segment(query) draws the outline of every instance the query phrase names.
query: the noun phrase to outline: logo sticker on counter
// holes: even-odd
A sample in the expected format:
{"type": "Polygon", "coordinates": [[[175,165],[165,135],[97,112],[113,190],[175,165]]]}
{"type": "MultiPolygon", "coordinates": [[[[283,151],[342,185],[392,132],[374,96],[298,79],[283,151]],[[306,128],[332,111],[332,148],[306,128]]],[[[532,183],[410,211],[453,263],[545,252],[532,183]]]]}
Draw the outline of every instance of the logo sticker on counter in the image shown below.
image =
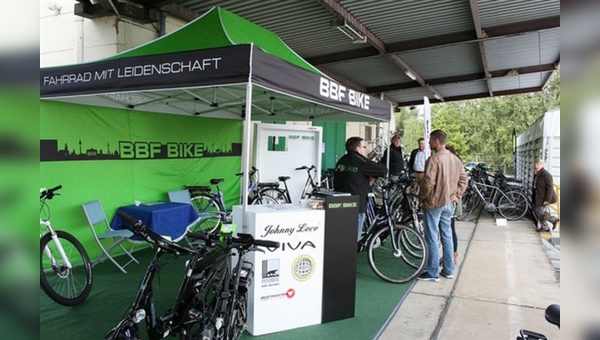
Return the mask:
{"type": "Polygon", "coordinates": [[[297,258],[294,261],[292,269],[292,273],[295,279],[299,281],[306,281],[311,277],[314,272],[315,268],[315,262],[310,256],[306,255],[302,255],[297,258]]]}
{"type": "Polygon", "coordinates": [[[262,274],[261,287],[265,287],[279,285],[280,267],[279,263],[279,259],[268,259],[262,261],[262,274]]]}

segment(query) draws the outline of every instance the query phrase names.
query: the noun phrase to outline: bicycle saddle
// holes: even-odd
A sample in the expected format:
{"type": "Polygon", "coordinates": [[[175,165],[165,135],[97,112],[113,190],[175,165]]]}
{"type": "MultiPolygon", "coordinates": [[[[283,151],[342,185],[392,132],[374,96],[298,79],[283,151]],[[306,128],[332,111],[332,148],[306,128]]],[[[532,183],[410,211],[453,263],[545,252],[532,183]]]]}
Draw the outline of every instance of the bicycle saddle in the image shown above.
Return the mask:
{"type": "Polygon", "coordinates": [[[292,177],[286,176],[279,176],[278,179],[280,181],[285,181],[290,179],[292,177]]]}
{"type": "Polygon", "coordinates": [[[545,319],[550,323],[555,325],[560,328],[560,305],[556,304],[551,304],[553,305],[548,306],[545,311],[545,319]]]}
{"type": "Polygon", "coordinates": [[[212,185],[216,185],[224,181],[224,179],[223,178],[220,178],[216,179],[211,179],[210,182],[212,185]]]}

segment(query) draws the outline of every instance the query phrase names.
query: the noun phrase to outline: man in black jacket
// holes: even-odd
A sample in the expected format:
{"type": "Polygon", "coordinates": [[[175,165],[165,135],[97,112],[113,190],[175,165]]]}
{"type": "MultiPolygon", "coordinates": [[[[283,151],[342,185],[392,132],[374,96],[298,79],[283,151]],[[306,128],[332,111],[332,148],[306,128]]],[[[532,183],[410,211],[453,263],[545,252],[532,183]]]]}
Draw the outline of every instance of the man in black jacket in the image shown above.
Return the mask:
{"type": "MultiPolygon", "coordinates": [[[[391,143],[389,149],[389,172],[391,176],[399,176],[404,170],[404,163],[402,151],[400,144],[401,140],[398,135],[394,135],[391,139],[391,143]]],[[[388,149],[386,149],[380,162],[383,165],[387,166],[387,161],[388,149]]]]}
{"type": "Polygon", "coordinates": [[[387,172],[386,166],[370,161],[366,156],[366,146],[362,137],[351,137],[346,141],[345,145],[347,153],[338,160],[334,173],[334,190],[348,193],[359,196],[359,203],[358,231],[357,240],[360,240],[364,223],[368,190],[371,183],[371,179],[377,177],[385,176],[387,172]]]}
{"type": "Polygon", "coordinates": [[[553,224],[553,229],[555,229],[559,220],[556,216],[552,216],[547,210],[546,205],[556,203],[557,200],[553,185],[553,177],[544,167],[544,162],[541,158],[534,161],[534,174],[532,195],[533,194],[532,201],[534,206],[534,210],[541,227],[536,228],[539,231],[550,231],[546,223],[547,221],[553,224]]]}

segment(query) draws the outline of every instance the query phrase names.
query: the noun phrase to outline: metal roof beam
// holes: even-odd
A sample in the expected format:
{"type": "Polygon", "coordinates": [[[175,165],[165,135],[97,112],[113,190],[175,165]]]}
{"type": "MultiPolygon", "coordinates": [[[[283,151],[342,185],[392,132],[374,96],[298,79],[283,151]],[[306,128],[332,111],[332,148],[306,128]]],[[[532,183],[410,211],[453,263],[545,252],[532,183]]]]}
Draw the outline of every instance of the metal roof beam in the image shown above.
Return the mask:
{"type": "MultiPolygon", "coordinates": [[[[512,69],[507,69],[492,71],[488,72],[491,78],[499,78],[507,76],[551,72],[557,70],[557,64],[547,64],[541,65],[530,66],[512,69]]],[[[484,73],[475,73],[471,74],[431,79],[429,81],[429,85],[443,85],[474,81],[487,79],[484,73]]],[[[366,93],[374,93],[410,89],[420,87],[413,83],[403,82],[405,83],[389,84],[387,85],[370,87],[366,88],[366,93]]]]}
{"type": "MultiPolygon", "coordinates": [[[[488,92],[479,93],[457,96],[449,97],[445,97],[445,102],[457,101],[474,99],[483,98],[488,98],[488,92]]],[[[541,90],[541,87],[531,87],[527,88],[516,89],[503,91],[496,91],[495,94],[497,96],[518,94],[534,92],[537,92],[541,90]]],[[[423,99],[415,100],[408,101],[398,102],[397,106],[404,106],[419,105],[423,104],[423,99]]],[[[435,103],[440,102],[434,99],[429,102],[435,103]]]]}
{"type": "Polygon", "coordinates": [[[489,68],[487,60],[485,47],[484,43],[482,39],[486,38],[485,34],[482,29],[481,24],[481,20],[478,3],[478,0],[470,0],[470,4],[472,16],[476,34],[479,41],[478,42],[481,60],[484,71],[489,94],[490,97],[493,97],[492,85],[490,79],[489,68]]]}
{"type": "Polygon", "coordinates": [[[341,17],[345,20],[367,38],[367,42],[369,43],[377,50],[378,54],[387,55],[393,62],[401,67],[405,72],[409,72],[414,76],[416,81],[423,87],[429,90],[434,96],[436,98],[443,101],[443,96],[435,89],[428,84],[423,77],[404,60],[400,56],[389,54],[383,41],[376,36],[370,29],[351,13],[341,4],[335,0],[318,0],[319,3],[325,8],[331,12],[341,17]]]}

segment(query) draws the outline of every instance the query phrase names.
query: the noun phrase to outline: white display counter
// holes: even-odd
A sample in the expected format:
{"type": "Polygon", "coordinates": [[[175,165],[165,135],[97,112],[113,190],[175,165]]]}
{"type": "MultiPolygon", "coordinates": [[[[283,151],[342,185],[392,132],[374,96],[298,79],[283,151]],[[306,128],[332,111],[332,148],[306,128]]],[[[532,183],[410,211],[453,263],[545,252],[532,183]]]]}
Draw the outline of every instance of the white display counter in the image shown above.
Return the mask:
{"type": "Polygon", "coordinates": [[[245,229],[242,225],[242,206],[233,207],[233,222],[237,224],[237,232],[252,234],[257,239],[263,239],[281,242],[280,249],[249,252],[246,260],[254,264],[254,278],[248,293],[248,331],[253,335],[261,335],[322,323],[324,226],[325,214],[324,210],[314,210],[294,204],[281,204],[277,205],[248,206],[245,229]]]}

